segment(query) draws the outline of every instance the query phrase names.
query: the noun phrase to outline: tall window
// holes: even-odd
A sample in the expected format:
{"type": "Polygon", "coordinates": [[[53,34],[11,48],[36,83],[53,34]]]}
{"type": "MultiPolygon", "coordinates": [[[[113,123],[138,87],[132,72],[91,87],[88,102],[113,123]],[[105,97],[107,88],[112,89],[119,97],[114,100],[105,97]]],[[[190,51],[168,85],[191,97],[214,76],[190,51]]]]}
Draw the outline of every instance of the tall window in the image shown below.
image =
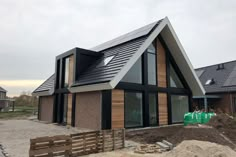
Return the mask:
{"type": "Polygon", "coordinates": [[[67,109],[68,103],[68,94],[63,94],[63,123],[66,123],[67,121],[67,111],[68,107],[67,109]]]}
{"type": "Polygon", "coordinates": [[[125,127],[136,127],[143,126],[143,109],[142,111],[143,106],[143,102],[142,93],[130,92],[125,92],[125,127]]]}
{"type": "Polygon", "coordinates": [[[124,82],[135,83],[142,84],[142,57],[140,57],[136,62],[127,73],[123,78],[121,81],[124,82]]]}
{"type": "Polygon", "coordinates": [[[151,85],[156,85],[156,50],[154,45],[152,43],[148,48],[146,52],[147,52],[147,57],[148,61],[147,62],[148,66],[147,64],[148,68],[148,84],[151,85]]]}
{"type": "Polygon", "coordinates": [[[69,57],[67,57],[66,59],[65,57],[64,64],[64,86],[62,87],[68,87],[69,83],[69,57]]]}
{"type": "Polygon", "coordinates": [[[173,65],[171,63],[170,65],[170,87],[180,88],[184,88],[183,84],[182,83],[175,70],[174,69],[173,65]]]}
{"type": "Polygon", "coordinates": [[[152,93],[154,94],[149,94],[149,121],[150,125],[157,125],[157,105],[156,94],[152,93]]]}
{"type": "Polygon", "coordinates": [[[172,112],[171,110],[172,116],[172,123],[184,122],[183,121],[185,112],[189,112],[189,103],[188,96],[178,95],[171,95],[171,108],[172,112]]]}

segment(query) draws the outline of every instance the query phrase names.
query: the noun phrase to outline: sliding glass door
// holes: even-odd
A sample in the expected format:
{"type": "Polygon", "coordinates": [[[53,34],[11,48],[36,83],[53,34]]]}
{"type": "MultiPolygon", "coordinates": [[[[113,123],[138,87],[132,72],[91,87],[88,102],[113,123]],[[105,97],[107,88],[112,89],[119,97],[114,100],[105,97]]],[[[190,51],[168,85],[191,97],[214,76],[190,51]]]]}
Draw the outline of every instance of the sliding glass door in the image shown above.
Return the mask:
{"type": "Polygon", "coordinates": [[[189,112],[189,101],[188,96],[182,95],[171,95],[171,109],[172,119],[172,123],[179,123],[183,122],[185,112],[189,112]]]}
{"type": "Polygon", "coordinates": [[[139,127],[143,126],[143,94],[138,92],[125,92],[125,126],[126,128],[135,127],[139,127]]]}

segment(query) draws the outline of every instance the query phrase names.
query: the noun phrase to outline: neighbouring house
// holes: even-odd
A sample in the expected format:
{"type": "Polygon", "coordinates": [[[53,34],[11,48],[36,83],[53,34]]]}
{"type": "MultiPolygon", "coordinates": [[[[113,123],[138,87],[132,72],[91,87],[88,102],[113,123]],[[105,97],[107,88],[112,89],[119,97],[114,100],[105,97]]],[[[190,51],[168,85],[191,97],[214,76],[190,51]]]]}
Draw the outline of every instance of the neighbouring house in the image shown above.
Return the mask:
{"type": "Polygon", "coordinates": [[[4,110],[9,107],[8,99],[7,98],[6,94],[7,92],[4,88],[0,87],[0,111],[4,110]]]}
{"type": "Polygon", "coordinates": [[[236,61],[229,61],[231,62],[227,62],[195,69],[196,72],[201,82],[204,87],[206,92],[206,96],[197,96],[193,97],[194,99],[194,106],[198,106],[199,109],[204,108],[207,110],[213,109],[216,110],[220,110],[229,114],[233,115],[236,111],[236,61]]]}
{"type": "Polygon", "coordinates": [[[202,96],[205,92],[184,50],[167,17],[166,18],[150,24],[90,49],[75,48],[57,56],[55,63],[55,73],[34,91],[33,95],[39,96],[39,120],[41,120],[80,127],[94,129],[127,128],[144,127],[173,124],[183,122],[183,117],[184,113],[192,110],[192,96],[202,96]]]}

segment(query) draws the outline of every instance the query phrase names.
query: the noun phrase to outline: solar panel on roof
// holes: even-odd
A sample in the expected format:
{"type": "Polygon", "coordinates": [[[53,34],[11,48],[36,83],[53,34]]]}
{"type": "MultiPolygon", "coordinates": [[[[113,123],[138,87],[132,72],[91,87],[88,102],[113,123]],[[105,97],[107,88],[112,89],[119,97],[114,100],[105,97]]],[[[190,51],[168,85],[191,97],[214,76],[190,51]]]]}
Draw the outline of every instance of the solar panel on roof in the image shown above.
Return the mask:
{"type": "Polygon", "coordinates": [[[97,51],[101,51],[114,46],[121,44],[126,42],[140,37],[143,36],[147,35],[157,23],[158,23],[162,20],[155,22],[140,28],[135,30],[131,32],[118,37],[114,39],[99,45],[93,48],[92,49],[92,50],[97,51]]]}
{"type": "Polygon", "coordinates": [[[236,65],[233,70],[230,74],[229,76],[225,82],[223,86],[236,86],[236,65]]]}

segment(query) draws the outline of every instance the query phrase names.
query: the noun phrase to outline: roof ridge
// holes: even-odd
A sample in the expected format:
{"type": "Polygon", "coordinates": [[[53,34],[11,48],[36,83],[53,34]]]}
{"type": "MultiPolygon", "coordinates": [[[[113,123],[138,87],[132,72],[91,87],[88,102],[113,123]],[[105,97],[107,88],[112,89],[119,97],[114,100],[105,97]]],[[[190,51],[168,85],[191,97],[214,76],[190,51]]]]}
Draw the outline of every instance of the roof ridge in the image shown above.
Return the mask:
{"type": "Polygon", "coordinates": [[[225,64],[229,63],[236,62],[236,60],[232,60],[230,61],[223,62],[221,63],[217,63],[210,65],[202,67],[196,68],[195,69],[195,70],[199,70],[210,67],[219,65],[220,64],[225,64]]]}
{"type": "Polygon", "coordinates": [[[112,39],[95,46],[89,49],[93,50],[98,51],[103,51],[110,48],[117,46],[130,41],[141,37],[149,34],[154,30],[154,27],[155,29],[162,20],[163,22],[163,19],[159,19],[161,20],[158,20],[154,22],[148,24],[144,26],[138,28],[129,32],[123,34],[112,39]],[[143,31],[145,30],[149,28],[147,27],[152,27],[151,30],[150,30],[144,35],[138,36],[134,38],[127,40],[127,41],[125,40],[124,39],[128,37],[129,35],[141,33],[137,31],[141,30],[143,31]],[[110,42],[110,45],[113,45],[111,46],[107,46],[110,42]],[[120,43],[117,41],[122,41],[120,43]],[[124,40],[123,43],[122,40],[124,40]],[[144,30],[142,30],[143,28],[144,30]]]}

